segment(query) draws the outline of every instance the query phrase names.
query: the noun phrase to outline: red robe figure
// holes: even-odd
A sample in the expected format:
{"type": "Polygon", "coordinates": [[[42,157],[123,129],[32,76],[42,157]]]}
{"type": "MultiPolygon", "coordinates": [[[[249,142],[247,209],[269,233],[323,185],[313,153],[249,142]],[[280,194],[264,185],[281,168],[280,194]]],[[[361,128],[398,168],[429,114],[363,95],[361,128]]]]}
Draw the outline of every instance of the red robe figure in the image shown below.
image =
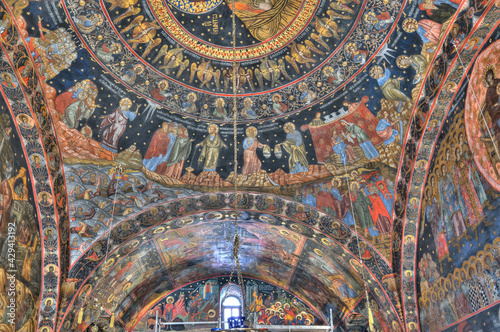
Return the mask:
{"type": "Polygon", "coordinates": [[[242,175],[248,175],[259,172],[261,168],[261,162],[258,157],[256,153],[257,148],[262,148],[265,146],[259,142],[256,137],[257,133],[257,129],[254,126],[247,128],[246,132],[247,136],[243,142],[244,154],[244,163],[242,171],[242,175]]]}
{"type": "Polygon", "coordinates": [[[161,128],[156,131],[150,143],[147,151],[144,157],[143,162],[144,167],[150,171],[155,172],[158,166],[162,161],[161,157],[166,155],[168,148],[170,140],[169,135],[169,123],[164,122],[161,128]]]}
{"type": "Polygon", "coordinates": [[[135,263],[135,261],[131,261],[125,264],[122,264],[120,269],[117,268],[116,270],[116,274],[114,275],[113,280],[110,285],[112,287],[116,286],[115,285],[124,274],[132,269],[135,263]]]}
{"type": "Polygon", "coordinates": [[[368,196],[372,204],[372,207],[369,207],[371,215],[379,232],[380,233],[385,235],[390,234],[392,226],[391,223],[391,218],[385,206],[380,197],[376,192],[373,192],[368,196]]]}

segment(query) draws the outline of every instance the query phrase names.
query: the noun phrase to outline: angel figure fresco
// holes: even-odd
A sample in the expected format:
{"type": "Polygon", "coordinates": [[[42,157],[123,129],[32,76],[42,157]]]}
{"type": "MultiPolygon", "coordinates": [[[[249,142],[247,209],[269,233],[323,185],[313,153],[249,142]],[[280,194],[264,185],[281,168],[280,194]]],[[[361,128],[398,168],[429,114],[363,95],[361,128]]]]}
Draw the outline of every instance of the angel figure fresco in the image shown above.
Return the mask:
{"type": "Polygon", "coordinates": [[[397,130],[392,128],[394,124],[391,121],[389,117],[389,113],[386,109],[381,112],[382,113],[381,117],[376,127],[376,132],[379,137],[384,140],[384,145],[388,145],[392,143],[396,140],[396,136],[399,134],[397,130]]]}
{"type": "Polygon", "coordinates": [[[169,49],[168,45],[163,45],[160,50],[157,56],[153,59],[152,63],[158,62],[163,55],[163,64],[158,68],[164,70],[167,75],[171,75],[171,71],[175,70],[177,68],[176,78],[179,78],[182,73],[189,65],[189,60],[184,60],[183,51],[184,53],[184,48],[180,47],[173,48],[169,49]]]}
{"type": "Polygon", "coordinates": [[[455,161],[453,169],[453,174],[455,182],[455,185],[461,193],[467,213],[469,224],[472,225],[484,219],[484,212],[472,180],[472,166],[469,162],[463,155],[462,148],[459,146],[454,149],[454,159],[455,161]]]}
{"type": "MultiPolygon", "coordinates": [[[[289,22],[291,22],[297,13],[301,5],[301,1],[297,0],[239,0],[234,3],[234,10],[235,14],[243,23],[253,37],[261,42],[269,39],[285,28],[289,22]]],[[[230,3],[228,5],[232,10],[232,4],[230,3]]]]}
{"type": "Polygon", "coordinates": [[[283,129],[287,135],[285,141],[276,145],[284,148],[289,155],[289,166],[290,174],[300,173],[303,172],[307,172],[309,164],[307,160],[305,145],[302,136],[299,131],[297,131],[294,124],[288,121],[283,127],[283,129]]]}
{"type": "Polygon", "coordinates": [[[424,44],[439,44],[439,36],[441,29],[441,24],[428,19],[423,19],[417,22],[414,18],[409,18],[403,21],[402,27],[405,32],[410,33],[417,32],[421,39],[424,44]]]}

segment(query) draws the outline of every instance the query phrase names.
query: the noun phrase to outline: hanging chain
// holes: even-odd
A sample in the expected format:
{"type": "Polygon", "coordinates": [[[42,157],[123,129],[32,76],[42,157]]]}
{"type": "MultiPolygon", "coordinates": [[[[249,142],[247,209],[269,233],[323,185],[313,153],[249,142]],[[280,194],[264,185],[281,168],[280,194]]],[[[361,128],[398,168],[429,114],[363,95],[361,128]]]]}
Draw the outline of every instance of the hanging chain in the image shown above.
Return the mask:
{"type": "MultiPolygon", "coordinates": [[[[228,282],[231,282],[236,268],[237,274],[238,284],[242,293],[242,302],[241,304],[242,314],[244,314],[244,307],[246,300],[245,291],[239,258],[240,240],[238,232],[239,203],[237,194],[238,192],[238,161],[237,157],[238,151],[237,128],[237,119],[238,115],[237,102],[238,78],[238,67],[236,61],[236,30],[235,7],[235,0],[232,0],[232,11],[231,15],[232,19],[232,53],[233,103],[233,130],[234,176],[234,192],[235,198],[234,219],[235,217],[234,226],[235,228],[232,254],[233,258],[233,264],[228,282]]],[[[224,295],[222,302],[226,299],[229,293],[229,286],[224,295]]]]}

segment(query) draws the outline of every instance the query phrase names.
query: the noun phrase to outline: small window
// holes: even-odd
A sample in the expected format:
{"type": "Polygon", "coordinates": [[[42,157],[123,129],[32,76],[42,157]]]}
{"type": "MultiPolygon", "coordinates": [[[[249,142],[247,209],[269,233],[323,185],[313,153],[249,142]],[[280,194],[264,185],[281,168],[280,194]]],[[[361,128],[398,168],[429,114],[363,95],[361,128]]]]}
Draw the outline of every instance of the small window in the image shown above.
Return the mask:
{"type": "MultiPolygon", "coordinates": [[[[229,296],[223,301],[222,305],[223,321],[227,321],[230,317],[237,317],[241,316],[241,303],[239,299],[237,297],[233,296],[229,296]]],[[[229,328],[228,324],[226,323],[224,324],[225,328],[229,328]]]]}
{"type": "Polygon", "coordinates": [[[241,304],[238,298],[234,297],[235,296],[230,296],[225,299],[223,303],[223,306],[238,306],[238,308],[241,304]]]}

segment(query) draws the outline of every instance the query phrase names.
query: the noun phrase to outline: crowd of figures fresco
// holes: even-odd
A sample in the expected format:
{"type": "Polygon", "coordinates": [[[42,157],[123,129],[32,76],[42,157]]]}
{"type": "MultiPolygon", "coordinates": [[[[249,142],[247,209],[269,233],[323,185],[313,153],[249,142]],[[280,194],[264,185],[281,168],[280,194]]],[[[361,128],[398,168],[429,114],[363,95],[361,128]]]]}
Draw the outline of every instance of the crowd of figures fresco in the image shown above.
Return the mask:
{"type": "Polygon", "coordinates": [[[492,60],[498,49],[498,42],[491,38],[489,44],[482,51],[471,70],[470,82],[459,89],[441,132],[439,140],[435,148],[425,186],[422,191],[423,195],[417,262],[420,320],[422,331],[434,331],[447,328],[451,331],[475,331],[474,326],[498,326],[498,320],[493,316],[482,320],[478,318],[470,322],[460,320],[496,304],[500,299],[500,260],[498,244],[500,207],[495,174],[495,168],[491,158],[496,158],[495,108],[498,103],[497,83],[495,74],[497,64],[492,60]]]}
{"type": "Polygon", "coordinates": [[[71,216],[70,226],[71,256],[73,262],[98,238],[129,215],[137,213],[148,206],[177,198],[187,197],[198,193],[192,190],[180,188],[167,188],[160,184],[146,178],[141,172],[130,170],[124,170],[121,166],[113,167],[109,166],[98,168],[92,165],[75,167],[67,166],[65,172],[68,191],[69,209],[71,216]]]}
{"type": "MultiPolygon", "coordinates": [[[[90,297],[105,307],[106,311],[114,314],[117,322],[130,331],[154,303],[193,279],[202,279],[208,275],[230,275],[232,259],[227,250],[234,230],[233,221],[229,220],[231,210],[224,210],[222,202],[206,198],[206,204],[217,204],[222,212],[203,212],[166,220],[170,211],[182,206],[177,203],[164,203],[125,221],[131,227],[113,232],[109,250],[110,254],[105,258],[106,242],[102,240],[93,245],[91,251],[84,254],[73,268],[74,274],[64,287],[72,289],[60,304],[67,314],[62,318],[66,329],[80,329],[89,325],[99,314],[86,299],[90,297]],[[155,225],[144,233],[140,231],[139,225],[155,225]],[[92,273],[102,277],[86,279],[90,269],[97,269],[92,273]],[[141,305],[131,305],[141,299],[141,305]],[[82,323],[75,318],[81,315],[82,323]]],[[[329,320],[331,308],[334,324],[340,324],[357,305],[364,294],[358,274],[363,272],[370,280],[370,297],[377,306],[378,324],[386,326],[399,326],[391,304],[396,297],[386,295],[386,289],[397,292],[394,275],[384,275],[382,285],[363,271],[353,254],[342,254],[344,248],[313,229],[282,217],[242,210],[238,230],[241,237],[240,260],[243,274],[265,279],[304,300],[308,307],[312,308],[323,321],[329,320]]],[[[378,264],[372,257],[366,257],[366,264],[378,264]]],[[[191,199],[205,199],[202,195],[191,199]]],[[[367,256],[373,251],[366,250],[367,256]]]]}

